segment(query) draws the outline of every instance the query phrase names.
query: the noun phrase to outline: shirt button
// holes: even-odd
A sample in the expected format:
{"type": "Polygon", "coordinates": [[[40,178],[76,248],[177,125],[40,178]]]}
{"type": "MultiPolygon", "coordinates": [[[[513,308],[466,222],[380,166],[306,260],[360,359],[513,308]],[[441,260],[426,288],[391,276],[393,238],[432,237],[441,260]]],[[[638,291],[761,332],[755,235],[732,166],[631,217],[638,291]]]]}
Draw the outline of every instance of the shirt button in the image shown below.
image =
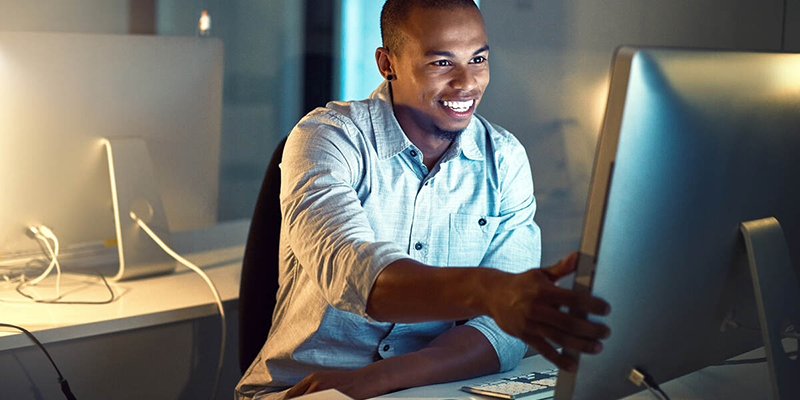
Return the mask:
{"type": "Polygon", "coordinates": [[[417,152],[415,150],[411,150],[409,154],[413,157],[416,157],[417,156],[417,152]]]}
{"type": "Polygon", "coordinates": [[[421,250],[423,247],[422,243],[418,242],[414,245],[414,248],[417,250],[421,250]]]}
{"type": "Polygon", "coordinates": [[[384,345],[383,347],[383,351],[389,351],[390,349],[390,345],[386,344],[388,345],[384,345]]]}
{"type": "Polygon", "coordinates": [[[484,218],[480,218],[478,222],[479,225],[482,226],[486,225],[487,221],[484,218]]]}

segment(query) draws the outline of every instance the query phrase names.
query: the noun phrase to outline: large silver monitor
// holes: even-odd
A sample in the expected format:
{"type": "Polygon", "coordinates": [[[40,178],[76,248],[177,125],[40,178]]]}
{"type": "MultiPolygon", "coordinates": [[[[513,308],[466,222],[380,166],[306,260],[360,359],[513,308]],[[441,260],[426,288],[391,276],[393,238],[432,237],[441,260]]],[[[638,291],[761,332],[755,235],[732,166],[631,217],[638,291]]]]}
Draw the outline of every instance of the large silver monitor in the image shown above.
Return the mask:
{"type": "MultiPolygon", "coordinates": [[[[621,48],[615,56],[606,115],[597,151],[575,283],[576,290],[588,290],[611,303],[612,311],[608,317],[596,318],[610,326],[612,334],[599,355],[580,355],[578,373],[560,372],[556,398],[615,399],[644,389],[628,381],[629,372],[637,366],[661,383],[764,345],[760,331],[730,328],[733,324],[758,328],[757,295],[778,297],[778,311],[797,322],[800,251],[800,55],[714,51],[621,48]],[[785,286],[779,294],[754,291],[740,223],[774,216],[782,227],[786,244],[777,246],[790,259],[771,281],[785,286]]],[[[772,354],[780,361],[787,354],[772,354]]]]}
{"type": "MultiPolygon", "coordinates": [[[[222,95],[223,48],[220,40],[183,37],[0,32],[0,251],[1,263],[17,255],[41,254],[38,243],[25,233],[27,225],[44,224],[58,234],[67,266],[70,253],[102,251],[102,243],[113,246],[116,236],[107,155],[102,139],[137,138],[143,142],[153,166],[138,152],[116,155],[119,160],[131,156],[125,164],[127,176],[118,177],[124,185],[134,175],[151,168],[153,177],[138,186],[160,195],[168,224],[167,232],[208,226],[216,222],[222,95]]],[[[119,210],[124,219],[129,210],[119,210]]],[[[127,277],[135,276],[134,271],[127,271],[127,277]]]]}

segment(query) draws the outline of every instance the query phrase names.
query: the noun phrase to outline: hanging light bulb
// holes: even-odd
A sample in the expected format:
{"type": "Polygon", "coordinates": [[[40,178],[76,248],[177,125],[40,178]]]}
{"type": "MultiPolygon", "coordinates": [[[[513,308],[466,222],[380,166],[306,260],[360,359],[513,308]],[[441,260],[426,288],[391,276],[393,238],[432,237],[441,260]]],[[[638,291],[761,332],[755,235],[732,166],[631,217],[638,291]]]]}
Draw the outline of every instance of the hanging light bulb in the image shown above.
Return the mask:
{"type": "Polygon", "coordinates": [[[207,10],[203,9],[198,24],[198,31],[199,35],[204,37],[208,36],[211,26],[211,18],[207,10]]]}

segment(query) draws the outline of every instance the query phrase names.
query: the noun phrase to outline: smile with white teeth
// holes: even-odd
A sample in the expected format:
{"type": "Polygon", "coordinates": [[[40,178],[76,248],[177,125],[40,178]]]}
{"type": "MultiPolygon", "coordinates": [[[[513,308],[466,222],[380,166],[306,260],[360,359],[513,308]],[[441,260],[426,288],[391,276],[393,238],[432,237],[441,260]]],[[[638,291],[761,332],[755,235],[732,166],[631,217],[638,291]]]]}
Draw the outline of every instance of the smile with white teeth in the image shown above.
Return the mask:
{"type": "Polygon", "coordinates": [[[474,104],[474,99],[470,100],[464,101],[442,101],[441,103],[445,106],[451,109],[456,112],[461,113],[468,111],[470,107],[474,104]]]}

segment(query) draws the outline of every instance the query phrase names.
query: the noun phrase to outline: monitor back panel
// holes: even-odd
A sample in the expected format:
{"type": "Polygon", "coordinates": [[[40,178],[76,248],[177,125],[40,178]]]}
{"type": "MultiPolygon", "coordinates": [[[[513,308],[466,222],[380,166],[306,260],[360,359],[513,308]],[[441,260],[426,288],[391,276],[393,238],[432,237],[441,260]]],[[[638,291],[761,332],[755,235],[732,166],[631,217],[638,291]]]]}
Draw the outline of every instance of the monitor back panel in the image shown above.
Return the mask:
{"type": "Polygon", "coordinates": [[[739,228],[741,222],[773,216],[782,224],[796,272],[800,262],[800,55],[654,49],[622,49],[616,57],[606,118],[599,145],[581,248],[583,256],[575,285],[589,285],[593,294],[607,300],[613,307],[610,315],[600,319],[613,330],[600,355],[581,355],[578,374],[560,373],[559,384],[570,385],[576,399],[618,398],[641,389],[626,381],[632,367],[644,368],[661,383],[762,345],[759,331],[721,330],[722,321],[734,310],[737,321],[757,328],[758,324],[755,302],[739,228]],[[593,274],[587,271],[597,260],[593,274]]]}
{"type": "Polygon", "coordinates": [[[169,224],[172,231],[208,226],[216,221],[223,72],[223,49],[220,40],[174,37],[0,32],[0,253],[9,254],[38,250],[37,243],[25,234],[25,226],[42,223],[52,228],[66,247],[115,238],[107,160],[100,139],[104,137],[139,137],[146,141],[156,177],[154,184],[161,195],[169,224]]]}

